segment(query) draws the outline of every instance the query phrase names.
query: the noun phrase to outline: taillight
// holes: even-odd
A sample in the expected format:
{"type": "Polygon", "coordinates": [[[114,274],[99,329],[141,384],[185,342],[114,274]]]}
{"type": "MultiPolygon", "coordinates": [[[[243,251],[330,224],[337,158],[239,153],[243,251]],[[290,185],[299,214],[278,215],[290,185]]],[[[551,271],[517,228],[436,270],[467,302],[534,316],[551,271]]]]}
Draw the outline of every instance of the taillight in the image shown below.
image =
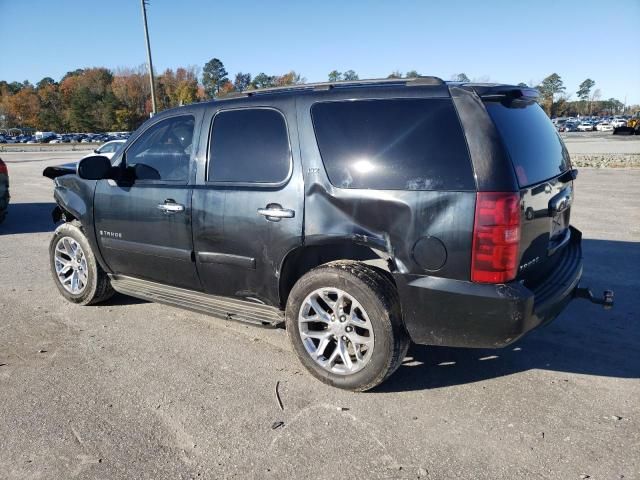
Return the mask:
{"type": "Polygon", "coordinates": [[[473,238],[471,274],[471,280],[475,282],[488,283],[503,283],[513,280],[516,276],[518,265],[518,253],[520,238],[520,198],[518,193],[477,192],[473,238]]]}
{"type": "Polygon", "coordinates": [[[8,174],[8,172],[6,164],[0,159],[0,174],[8,174]]]}

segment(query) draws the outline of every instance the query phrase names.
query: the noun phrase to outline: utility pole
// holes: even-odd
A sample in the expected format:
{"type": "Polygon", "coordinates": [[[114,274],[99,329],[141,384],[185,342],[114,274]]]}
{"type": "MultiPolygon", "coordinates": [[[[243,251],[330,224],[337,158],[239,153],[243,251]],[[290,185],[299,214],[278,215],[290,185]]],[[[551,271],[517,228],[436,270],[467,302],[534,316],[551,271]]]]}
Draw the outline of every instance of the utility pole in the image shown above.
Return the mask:
{"type": "Polygon", "coordinates": [[[153,71],[151,52],[147,25],[146,6],[146,2],[149,0],[141,0],[141,5],[143,17],[147,51],[148,63],[149,74],[151,91],[152,109],[152,117],[157,111],[156,105],[155,90],[155,85],[153,71]]]}

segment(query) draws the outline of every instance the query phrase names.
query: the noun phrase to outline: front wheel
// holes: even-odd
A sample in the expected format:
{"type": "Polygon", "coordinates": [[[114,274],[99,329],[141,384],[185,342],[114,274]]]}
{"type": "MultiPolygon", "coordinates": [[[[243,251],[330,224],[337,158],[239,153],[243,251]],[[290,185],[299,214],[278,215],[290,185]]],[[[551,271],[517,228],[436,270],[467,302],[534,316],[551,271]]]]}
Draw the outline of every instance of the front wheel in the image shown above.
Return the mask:
{"type": "Polygon", "coordinates": [[[82,305],[87,305],[101,302],[111,297],[114,293],[107,275],[97,262],[92,250],[78,223],[73,222],[60,225],[55,231],[49,247],[51,269],[55,284],[60,292],[68,301],[82,305]]]}
{"type": "Polygon", "coordinates": [[[384,274],[371,267],[357,262],[337,261],[317,267],[306,274],[295,284],[288,299],[286,311],[286,324],[288,333],[300,361],[316,378],[332,386],[353,391],[366,391],[383,382],[398,368],[405,356],[410,342],[402,321],[398,295],[394,285],[384,274]]]}

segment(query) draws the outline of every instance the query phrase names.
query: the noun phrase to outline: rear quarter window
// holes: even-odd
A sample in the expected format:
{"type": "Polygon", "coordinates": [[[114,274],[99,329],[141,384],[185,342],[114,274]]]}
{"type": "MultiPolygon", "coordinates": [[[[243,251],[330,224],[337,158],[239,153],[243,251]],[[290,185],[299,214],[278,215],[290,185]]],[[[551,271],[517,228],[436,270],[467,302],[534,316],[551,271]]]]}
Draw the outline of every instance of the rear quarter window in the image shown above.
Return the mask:
{"type": "Polygon", "coordinates": [[[329,179],[334,186],[341,188],[407,190],[475,190],[475,184],[467,147],[459,121],[451,99],[402,99],[323,102],[314,104],[311,109],[314,128],[321,156],[329,179]]]}
{"type": "Polygon", "coordinates": [[[530,100],[494,100],[485,102],[485,106],[499,133],[513,165],[520,186],[525,187],[539,183],[559,175],[570,168],[569,155],[557,131],[546,114],[538,104],[530,100]]]}

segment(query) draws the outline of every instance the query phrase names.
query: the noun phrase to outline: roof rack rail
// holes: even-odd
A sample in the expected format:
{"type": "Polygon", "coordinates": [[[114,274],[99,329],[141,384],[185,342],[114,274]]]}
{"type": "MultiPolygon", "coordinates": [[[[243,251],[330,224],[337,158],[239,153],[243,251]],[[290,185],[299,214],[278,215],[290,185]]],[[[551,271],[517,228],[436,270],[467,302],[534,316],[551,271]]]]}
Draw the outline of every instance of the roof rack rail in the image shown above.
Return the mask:
{"type": "Polygon", "coordinates": [[[441,79],[434,76],[425,76],[406,79],[375,79],[348,81],[324,82],[292,85],[277,87],[271,87],[253,90],[245,90],[241,92],[235,92],[220,99],[228,99],[274,93],[281,93],[299,91],[321,91],[330,90],[336,88],[361,87],[382,85],[395,86],[414,86],[437,85],[443,85],[446,83],[441,79]]]}

